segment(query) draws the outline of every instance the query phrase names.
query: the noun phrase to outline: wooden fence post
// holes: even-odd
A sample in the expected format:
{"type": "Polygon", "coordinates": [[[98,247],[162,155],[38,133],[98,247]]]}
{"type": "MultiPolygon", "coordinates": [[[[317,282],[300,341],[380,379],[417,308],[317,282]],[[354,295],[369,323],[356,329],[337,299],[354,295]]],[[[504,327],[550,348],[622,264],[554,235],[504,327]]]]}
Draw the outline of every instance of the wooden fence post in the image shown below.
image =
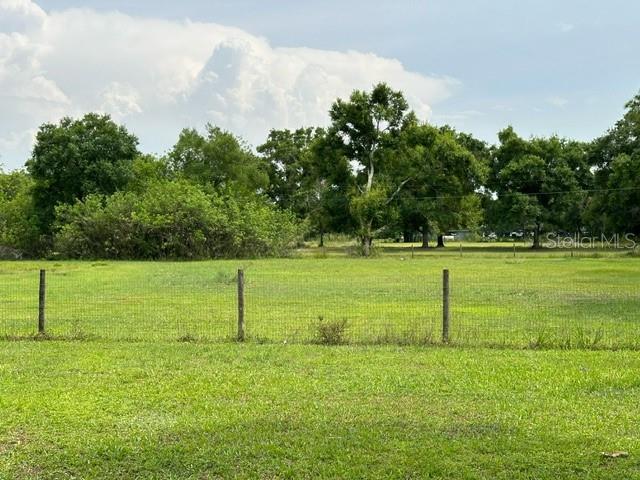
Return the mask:
{"type": "Polygon", "coordinates": [[[40,335],[44,335],[46,331],[45,327],[46,315],[46,270],[42,269],[41,268],[39,278],[39,304],[38,327],[38,332],[40,335]]]}
{"type": "Polygon", "coordinates": [[[244,315],[244,271],[240,268],[237,273],[238,304],[238,311],[237,340],[241,342],[245,340],[244,315]]]}
{"type": "Polygon", "coordinates": [[[442,343],[448,343],[449,339],[450,311],[449,312],[450,301],[449,274],[449,269],[443,269],[443,312],[442,335],[442,343]]]}

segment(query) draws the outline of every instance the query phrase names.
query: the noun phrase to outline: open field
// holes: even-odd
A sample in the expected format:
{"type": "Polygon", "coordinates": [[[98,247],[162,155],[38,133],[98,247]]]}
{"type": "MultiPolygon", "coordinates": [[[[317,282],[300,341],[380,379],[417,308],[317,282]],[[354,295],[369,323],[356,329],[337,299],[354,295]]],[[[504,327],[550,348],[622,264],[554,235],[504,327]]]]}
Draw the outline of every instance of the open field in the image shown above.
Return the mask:
{"type": "MultiPolygon", "coordinates": [[[[410,243],[400,243],[388,241],[378,242],[374,245],[376,250],[386,256],[423,257],[447,257],[471,255],[475,257],[508,258],[522,258],[567,257],[599,258],[608,257],[626,257],[635,249],[625,247],[623,243],[619,243],[619,248],[613,248],[609,245],[598,243],[581,248],[573,247],[532,249],[531,241],[493,241],[489,242],[467,241],[454,241],[446,241],[446,249],[434,248],[435,242],[430,243],[431,247],[423,250],[420,242],[410,243]]],[[[346,252],[355,245],[353,240],[339,238],[326,240],[324,248],[317,247],[317,241],[306,242],[305,247],[299,250],[299,255],[307,257],[331,256],[344,257],[346,252]]],[[[637,254],[638,247],[634,250],[637,254]]]]}
{"type": "Polygon", "coordinates": [[[24,341],[0,343],[0,479],[116,478],[432,478],[455,479],[640,479],[640,413],[638,404],[640,357],[636,352],[538,351],[451,348],[322,346],[233,344],[24,341]],[[606,459],[600,452],[629,451],[628,458],[606,459]]]}
{"type": "Polygon", "coordinates": [[[640,347],[640,258],[628,256],[571,256],[538,252],[515,257],[506,254],[485,252],[460,256],[452,248],[438,255],[429,251],[413,257],[394,252],[372,260],[324,255],[318,250],[293,259],[190,262],[0,262],[0,336],[29,336],[37,327],[38,267],[47,269],[47,329],[52,336],[93,337],[120,339],[180,339],[229,340],[236,334],[236,269],[244,268],[246,279],[246,332],[249,340],[273,342],[314,342],[320,317],[324,323],[347,321],[343,340],[352,343],[439,343],[442,326],[442,269],[451,270],[451,342],[457,344],[550,347],[631,348],[640,347]]]}

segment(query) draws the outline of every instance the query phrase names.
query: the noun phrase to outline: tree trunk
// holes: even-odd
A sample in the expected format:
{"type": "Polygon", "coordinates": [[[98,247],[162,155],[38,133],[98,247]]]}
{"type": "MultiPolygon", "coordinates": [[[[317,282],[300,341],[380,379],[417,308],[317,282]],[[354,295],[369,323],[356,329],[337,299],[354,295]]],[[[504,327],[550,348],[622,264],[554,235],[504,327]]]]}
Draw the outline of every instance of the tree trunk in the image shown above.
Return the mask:
{"type": "Polygon", "coordinates": [[[422,233],[422,243],[421,248],[425,249],[429,248],[429,241],[428,234],[428,230],[429,229],[425,228],[422,233]]]}
{"type": "Polygon", "coordinates": [[[368,234],[362,237],[362,252],[364,257],[369,257],[371,254],[372,238],[370,234],[368,234]]]}
{"type": "Polygon", "coordinates": [[[437,243],[436,248],[443,248],[445,247],[444,240],[444,236],[443,234],[439,234],[437,237],[437,243]]]}
{"type": "Polygon", "coordinates": [[[532,249],[539,249],[541,248],[540,243],[540,236],[541,226],[540,224],[536,224],[534,232],[534,237],[533,242],[532,249]]]}
{"type": "Polygon", "coordinates": [[[321,231],[320,233],[320,237],[319,246],[320,248],[324,247],[324,231],[321,231]]]}

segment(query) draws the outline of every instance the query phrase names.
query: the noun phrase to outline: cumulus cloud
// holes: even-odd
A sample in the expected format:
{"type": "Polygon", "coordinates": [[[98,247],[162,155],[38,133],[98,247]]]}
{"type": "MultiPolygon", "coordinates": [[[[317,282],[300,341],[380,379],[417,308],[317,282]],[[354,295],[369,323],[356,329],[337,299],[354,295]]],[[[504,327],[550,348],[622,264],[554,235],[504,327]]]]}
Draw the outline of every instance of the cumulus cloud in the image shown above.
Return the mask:
{"type": "Polygon", "coordinates": [[[35,129],[43,122],[54,121],[65,115],[79,115],[88,111],[102,111],[127,124],[140,138],[144,149],[161,152],[174,142],[181,127],[202,125],[211,122],[243,136],[253,144],[261,143],[269,128],[293,128],[304,125],[326,125],[328,108],[335,98],[347,96],[354,88],[367,89],[380,80],[404,91],[411,105],[422,118],[429,118],[433,104],[450,96],[459,82],[449,77],[428,76],[408,71],[399,61],[356,51],[337,52],[306,48],[273,48],[267,40],[238,29],[217,24],[130,17],[120,13],[101,13],[86,9],[73,9],[47,13],[31,0],[0,0],[0,161],[16,168],[26,160],[35,129]]]}

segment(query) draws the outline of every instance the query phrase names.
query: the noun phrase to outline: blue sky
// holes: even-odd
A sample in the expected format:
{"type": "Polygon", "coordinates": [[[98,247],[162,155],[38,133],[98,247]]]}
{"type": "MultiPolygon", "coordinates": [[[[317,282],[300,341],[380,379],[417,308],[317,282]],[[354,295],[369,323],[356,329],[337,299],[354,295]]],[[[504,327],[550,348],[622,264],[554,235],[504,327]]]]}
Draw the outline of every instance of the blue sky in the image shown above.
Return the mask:
{"type": "MultiPolygon", "coordinates": [[[[34,5],[42,11],[12,12],[7,26],[0,21],[0,32],[18,31],[39,44],[50,42],[53,54],[33,53],[41,70],[22,73],[27,77],[37,75],[46,79],[46,103],[57,102],[55,109],[36,104],[39,95],[29,94],[29,105],[0,97],[5,112],[16,111],[16,126],[0,119],[0,161],[12,167],[23,163],[34,126],[63,114],[79,114],[87,108],[108,111],[138,134],[143,148],[160,154],[174,142],[180,126],[219,123],[257,144],[269,126],[294,127],[296,123],[321,122],[331,97],[345,92],[348,84],[361,88],[380,79],[407,90],[413,107],[435,124],[449,123],[493,143],[498,130],[511,123],[523,136],[557,134],[587,140],[602,133],[622,115],[624,103],[640,90],[640,2],[461,0],[371,2],[305,1],[110,1],[38,0],[34,5]],[[158,51],[140,52],[127,63],[129,44],[113,44],[111,51],[103,48],[110,27],[114,36],[126,35],[158,45],[158,51]],[[187,79],[174,72],[164,80],[163,49],[170,49],[176,64],[191,72],[187,79]],[[154,76],[146,77],[135,66],[148,61],[154,76]],[[149,78],[159,79],[158,92],[146,93],[149,78]],[[178,108],[166,99],[172,96],[190,99],[178,108]],[[103,61],[96,65],[90,58],[92,44],[103,61]],[[88,28],[51,28],[56,24],[84,24],[88,28]],[[249,91],[264,83],[270,86],[258,96],[249,91]],[[170,44],[164,38],[172,35],[180,40],[170,44]],[[39,20],[16,20],[22,14],[39,20]],[[295,106],[282,106],[293,98],[295,106]],[[300,66],[290,73],[288,65],[300,66]],[[217,25],[216,29],[194,25],[217,25]],[[248,84],[241,78],[256,78],[248,84]]],[[[39,80],[34,90],[45,84],[39,80]]]]}

